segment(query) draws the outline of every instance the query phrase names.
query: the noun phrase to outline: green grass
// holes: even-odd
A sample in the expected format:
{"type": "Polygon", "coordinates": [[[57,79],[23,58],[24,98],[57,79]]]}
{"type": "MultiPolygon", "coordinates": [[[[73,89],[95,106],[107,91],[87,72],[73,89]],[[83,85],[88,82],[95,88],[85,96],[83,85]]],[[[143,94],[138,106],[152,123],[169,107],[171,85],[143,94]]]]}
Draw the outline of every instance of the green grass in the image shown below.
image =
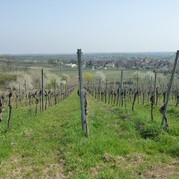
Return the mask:
{"type": "Polygon", "coordinates": [[[69,178],[155,178],[177,178],[179,170],[178,162],[179,154],[179,130],[178,119],[179,109],[170,107],[168,113],[169,124],[170,126],[169,131],[162,130],[160,126],[162,117],[157,106],[154,109],[154,121],[151,123],[149,105],[144,105],[136,104],[134,113],[131,110],[131,104],[127,104],[127,108],[121,108],[114,106],[109,106],[95,100],[88,95],[89,123],[89,138],[85,138],[81,125],[79,99],[75,91],[70,97],[56,106],[48,109],[42,113],[38,113],[36,117],[34,114],[30,115],[28,109],[24,108],[18,109],[13,109],[10,130],[5,134],[7,114],[7,109],[5,109],[4,118],[0,126],[0,178],[69,178]]]}

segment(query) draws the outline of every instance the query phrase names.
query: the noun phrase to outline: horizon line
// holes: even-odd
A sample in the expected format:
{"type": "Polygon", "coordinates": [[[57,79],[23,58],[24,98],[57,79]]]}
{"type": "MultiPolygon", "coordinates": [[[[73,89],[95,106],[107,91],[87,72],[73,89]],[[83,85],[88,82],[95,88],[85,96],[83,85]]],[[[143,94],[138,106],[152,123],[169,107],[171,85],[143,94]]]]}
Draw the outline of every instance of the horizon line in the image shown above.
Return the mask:
{"type": "MultiPolygon", "coordinates": [[[[173,53],[176,51],[136,51],[120,52],[86,52],[86,53],[82,51],[83,54],[127,54],[127,53],[131,54],[135,53],[134,54],[138,53],[142,54],[143,53],[173,53]]],[[[76,54],[76,52],[72,53],[71,52],[69,53],[0,53],[0,56],[19,56],[17,55],[22,56],[27,56],[31,55],[36,56],[41,55],[39,56],[44,55],[72,55],[76,54]]]]}

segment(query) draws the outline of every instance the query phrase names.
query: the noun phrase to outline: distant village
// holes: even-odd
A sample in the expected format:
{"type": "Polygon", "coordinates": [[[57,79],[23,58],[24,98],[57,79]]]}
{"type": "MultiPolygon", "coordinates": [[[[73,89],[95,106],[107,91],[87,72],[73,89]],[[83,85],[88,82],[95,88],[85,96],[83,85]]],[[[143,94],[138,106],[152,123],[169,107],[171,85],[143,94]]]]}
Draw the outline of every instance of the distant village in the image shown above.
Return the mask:
{"type": "Polygon", "coordinates": [[[109,61],[105,61],[101,60],[97,61],[92,61],[86,62],[86,67],[91,67],[91,66],[96,69],[100,69],[117,68],[134,69],[159,69],[165,71],[170,70],[173,66],[173,61],[163,60],[156,60],[145,58],[146,59],[138,60],[125,60],[109,61]]]}
{"type": "MultiPolygon", "coordinates": [[[[87,54],[83,55],[83,68],[88,68],[93,70],[106,69],[111,69],[115,68],[124,69],[149,69],[153,70],[157,69],[163,71],[169,71],[172,69],[175,57],[175,53],[167,52],[169,53],[162,52],[164,53],[127,53],[123,54],[119,53],[94,54],[87,54]]],[[[66,55],[24,55],[26,56],[20,55],[21,56],[16,55],[12,55],[0,56],[0,66],[2,66],[6,62],[9,67],[9,64],[16,62],[17,63],[25,65],[30,66],[34,63],[39,64],[45,64],[56,67],[71,68],[77,68],[78,65],[77,60],[76,54],[70,54],[66,55]]],[[[179,68],[177,68],[177,73],[179,70],[179,68]]],[[[179,62],[178,65],[179,67],[179,62]]]]}
{"type": "MultiPolygon", "coordinates": [[[[172,69],[174,61],[175,55],[174,53],[137,53],[139,54],[133,53],[127,53],[123,54],[117,53],[107,53],[105,54],[91,54],[83,55],[83,68],[89,68],[93,70],[100,69],[111,69],[115,68],[124,69],[153,69],[151,70],[157,69],[163,71],[167,71],[172,69]]],[[[61,60],[63,63],[63,67],[70,68],[76,68],[78,64],[77,65],[77,61],[76,56],[64,56],[61,60]]]]}
{"type": "MultiPolygon", "coordinates": [[[[172,69],[173,65],[173,61],[165,60],[157,60],[145,58],[144,59],[136,60],[119,60],[115,61],[109,60],[88,60],[83,62],[83,68],[90,68],[93,70],[98,69],[110,69],[114,68],[129,69],[159,69],[162,71],[167,71],[172,69]]],[[[77,66],[77,64],[75,63],[67,63],[63,65],[63,66],[67,68],[76,68],[77,66]]]]}

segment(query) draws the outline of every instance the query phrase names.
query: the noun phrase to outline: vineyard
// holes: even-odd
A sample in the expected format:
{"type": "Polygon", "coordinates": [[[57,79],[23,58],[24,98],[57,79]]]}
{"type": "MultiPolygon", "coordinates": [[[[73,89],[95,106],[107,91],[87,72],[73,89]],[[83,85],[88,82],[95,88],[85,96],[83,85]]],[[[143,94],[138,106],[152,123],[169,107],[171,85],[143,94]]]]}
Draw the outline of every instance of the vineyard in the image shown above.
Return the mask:
{"type": "MultiPolygon", "coordinates": [[[[155,106],[161,107],[165,104],[167,95],[167,86],[164,82],[156,83],[160,80],[157,78],[157,74],[154,74],[155,78],[150,77],[152,78],[145,79],[145,81],[141,80],[141,84],[140,82],[140,78],[136,72],[136,78],[133,78],[135,79],[131,81],[131,79],[126,81],[125,79],[123,82],[123,71],[121,71],[121,78],[110,81],[108,79],[104,81],[101,80],[101,79],[93,81],[89,81],[85,84],[85,88],[92,96],[98,100],[103,102],[106,104],[114,106],[118,106],[124,108],[131,106],[131,110],[134,111],[135,109],[135,103],[148,106],[150,115],[152,120],[154,119],[153,108],[155,106]]],[[[170,106],[177,109],[179,105],[179,85],[175,84],[172,89],[171,95],[170,106]]]]}
{"type": "Polygon", "coordinates": [[[17,81],[14,87],[9,90],[5,91],[1,91],[0,102],[0,109],[1,115],[0,120],[2,123],[4,108],[8,108],[9,112],[8,114],[7,127],[5,131],[7,132],[10,126],[10,122],[12,114],[12,108],[27,108],[27,111],[28,109],[30,115],[37,115],[38,112],[42,112],[48,108],[51,107],[64,100],[71,94],[76,87],[76,85],[74,84],[66,84],[66,82],[61,84],[57,84],[56,79],[53,79],[52,84],[46,84],[46,88],[44,88],[44,75],[43,70],[42,68],[41,77],[39,74],[39,80],[38,78],[39,84],[39,90],[38,88],[29,90],[27,88],[28,85],[26,81],[24,81],[23,86],[24,87],[20,87],[22,82],[18,81],[17,81]],[[15,86],[18,86],[17,89],[15,86]]]}
{"type": "Polygon", "coordinates": [[[0,108],[1,112],[0,133],[0,178],[137,178],[178,178],[179,166],[178,160],[179,154],[179,145],[178,141],[179,133],[179,86],[177,73],[175,76],[168,105],[167,118],[167,122],[163,123],[163,113],[166,101],[171,73],[160,73],[156,71],[122,70],[94,70],[84,69],[83,75],[86,105],[85,108],[85,114],[88,118],[88,129],[89,135],[87,138],[81,128],[80,101],[80,94],[78,80],[78,73],[77,69],[71,70],[67,69],[63,71],[65,75],[57,76],[58,72],[55,68],[50,71],[54,74],[46,73],[47,69],[43,69],[36,72],[29,73],[31,78],[14,77],[8,83],[1,83],[1,93],[0,108]],[[34,78],[32,73],[36,73],[34,78]]]}

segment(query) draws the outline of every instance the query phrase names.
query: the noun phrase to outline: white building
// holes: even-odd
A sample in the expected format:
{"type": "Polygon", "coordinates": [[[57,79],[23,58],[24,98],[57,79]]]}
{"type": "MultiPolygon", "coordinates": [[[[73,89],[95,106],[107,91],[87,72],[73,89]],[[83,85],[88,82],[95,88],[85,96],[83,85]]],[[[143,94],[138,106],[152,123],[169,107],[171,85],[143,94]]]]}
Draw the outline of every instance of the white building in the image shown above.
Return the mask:
{"type": "Polygon", "coordinates": [[[64,67],[73,68],[77,67],[77,65],[75,64],[69,63],[71,64],[65,64],[64,67]]]}
{"type": "Polygon", "coordinates": [[[104,65],[108,68],[114,68],[115,67],[114,63],[111,63],[104,65]]]}

